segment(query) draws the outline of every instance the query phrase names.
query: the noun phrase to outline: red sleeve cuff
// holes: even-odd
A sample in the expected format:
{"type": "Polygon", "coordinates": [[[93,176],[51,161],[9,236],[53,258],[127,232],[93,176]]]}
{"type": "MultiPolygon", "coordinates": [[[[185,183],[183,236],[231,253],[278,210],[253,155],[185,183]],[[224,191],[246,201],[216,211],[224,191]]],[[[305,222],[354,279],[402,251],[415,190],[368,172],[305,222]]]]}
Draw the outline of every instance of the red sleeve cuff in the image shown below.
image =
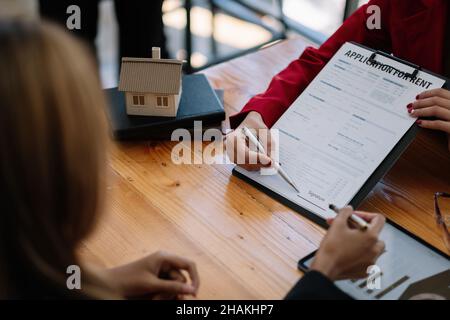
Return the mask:
{"type": "Polygon", "coordinates": [[[229,117],[230,125],[231,129],[236,129],[242,122],[250,111],[243,111],[243,110],[238,113],[233,115],[229,117]]]}
{"type": "Polygon", "coordinates": [[[229,117],[230,122],[230,126],[232,129],[236,129],[250,112],[254,111],[260,114],[264,123],[265,123],[268,128],[271,128],[279,118],[282,113],[287,109],[282,106],[270,103],[271,98],[265,97],[260,97],[263,95],[257,95],[250,100],[239,113],[233,115],[229,117]],[[278,109],[275,112],[274,109],[278,109]]]}

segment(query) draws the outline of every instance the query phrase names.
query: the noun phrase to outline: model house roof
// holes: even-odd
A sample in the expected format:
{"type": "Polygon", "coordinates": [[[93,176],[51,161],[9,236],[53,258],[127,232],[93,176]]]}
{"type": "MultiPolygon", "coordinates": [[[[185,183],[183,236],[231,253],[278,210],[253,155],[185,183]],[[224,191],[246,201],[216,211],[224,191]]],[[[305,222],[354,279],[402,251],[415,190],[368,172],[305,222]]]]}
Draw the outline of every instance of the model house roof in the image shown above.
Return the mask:
{"type": "Polygon", "coordinates": [[[122,66],[120,76],[119,91],[133,92],[138,93],[173,94],[179,94],[181,85],[182,67],[183,62],[178,60],[164,59],[132,58],[122,58],[122,66]]]}

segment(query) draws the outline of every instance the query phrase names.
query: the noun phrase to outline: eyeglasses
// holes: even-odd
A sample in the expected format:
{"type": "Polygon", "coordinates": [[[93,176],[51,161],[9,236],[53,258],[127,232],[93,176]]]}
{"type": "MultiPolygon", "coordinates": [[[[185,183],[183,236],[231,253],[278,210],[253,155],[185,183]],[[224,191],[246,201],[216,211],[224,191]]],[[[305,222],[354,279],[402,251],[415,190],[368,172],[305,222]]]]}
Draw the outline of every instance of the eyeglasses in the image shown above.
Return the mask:
{"type": "Polygon", "coordinates": [[[443,233],[444,242],[448,250],[450,251],[450,233],[449,229],[450,223],[450,193],[439,192],[434,194],[435,214],[436,222],[438,226],[442,229],[443,233]],[[442,204],[445,202],[445,206],[442,204]],[[444,202],[444,199],[448,199],[446,200],[444,202]]]}

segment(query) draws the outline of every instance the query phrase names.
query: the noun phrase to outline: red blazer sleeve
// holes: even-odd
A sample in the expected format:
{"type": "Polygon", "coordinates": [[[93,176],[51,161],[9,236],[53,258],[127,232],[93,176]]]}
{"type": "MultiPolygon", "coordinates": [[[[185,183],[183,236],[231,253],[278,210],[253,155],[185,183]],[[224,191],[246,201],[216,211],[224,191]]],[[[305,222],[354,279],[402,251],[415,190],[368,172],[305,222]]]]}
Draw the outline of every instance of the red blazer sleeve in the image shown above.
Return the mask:
{"type": "Polygon", "coordinates": [[[386,51],[390,50],[390,41],[388,23],[387,23],[390,12],[390,0],[372,0],[368,4],[364,5],[345,21],[343,25],[318,49],[312,47],[308,47],[297,60],[290,63],[288,67],[275,76],[265,92],[254,97],[249,101],[239,113],[230,117],[230,122],[231,128],[236,128],[244,119],[249,112],[254,111],[260,113],[266,125],[270,128],[281,116],[297,98],[344,43],[349,41],[353,41],[367,46],[373,48],[386,51]],[[367,12],[367,8],[372,5],[376,5],[380,7],[381,11],[381,21],[382,25],[381,29],[368,30],[366,22],[370,15],[367,12]]]}

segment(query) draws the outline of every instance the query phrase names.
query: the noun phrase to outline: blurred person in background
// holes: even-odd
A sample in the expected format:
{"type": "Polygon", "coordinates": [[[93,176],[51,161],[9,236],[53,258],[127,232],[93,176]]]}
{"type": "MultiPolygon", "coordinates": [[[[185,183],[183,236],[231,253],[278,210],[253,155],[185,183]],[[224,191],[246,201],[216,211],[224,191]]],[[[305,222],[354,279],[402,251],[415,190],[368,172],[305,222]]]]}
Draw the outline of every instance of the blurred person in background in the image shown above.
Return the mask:
{"type": "Polygon", "coordinates": [[[26,19],[33,18],[37,18],[37,0],[0,0],[0,18],[28,18],[26,19]]]}
{"type": "Polygon", "coordinates": [[[164,299],[197,294],[199,279],[195,264],[188,259],[170,254],[158,252],[130,264],[110,269],[102,269],[85,265],[76,254],[82,241],[92,232],[102,210],[102,201],[105,188],[107,137],[105,114],[105,98],[101,89],[94,61],[86,48],[58,27],[45,23],[9,20],[0,20],[0,244],[0,298],[17,299],[27,298],[54,299],[121,298],[142,297],[164,299]],[[81,290],[68,290],[66,283],[67,277],[66,270],[71,265],[81,266],[81,290]]]}
{"type": "MultiPolygon", "coordinates": [[[[168,58],[168,53],[166,49],[166,40],[164,32],[164,26],[162,18],[162,8],[163,0],[114,0],[115,10],[119,28],[119,60],[123,57],[151,57],[151,51],[152,47],[160,47],[162,58],[168,58]]],[[[95,51],[95,41],[97,34],[97,29],[99,9],[99,0],[39,0],[41,17],[51,20],[65,27],[70,14],[66,11],[71,5],[76,5],[80,8],[81,14],[81,30],[74,29],[70,31],[86,40],[95,51]]]]}

